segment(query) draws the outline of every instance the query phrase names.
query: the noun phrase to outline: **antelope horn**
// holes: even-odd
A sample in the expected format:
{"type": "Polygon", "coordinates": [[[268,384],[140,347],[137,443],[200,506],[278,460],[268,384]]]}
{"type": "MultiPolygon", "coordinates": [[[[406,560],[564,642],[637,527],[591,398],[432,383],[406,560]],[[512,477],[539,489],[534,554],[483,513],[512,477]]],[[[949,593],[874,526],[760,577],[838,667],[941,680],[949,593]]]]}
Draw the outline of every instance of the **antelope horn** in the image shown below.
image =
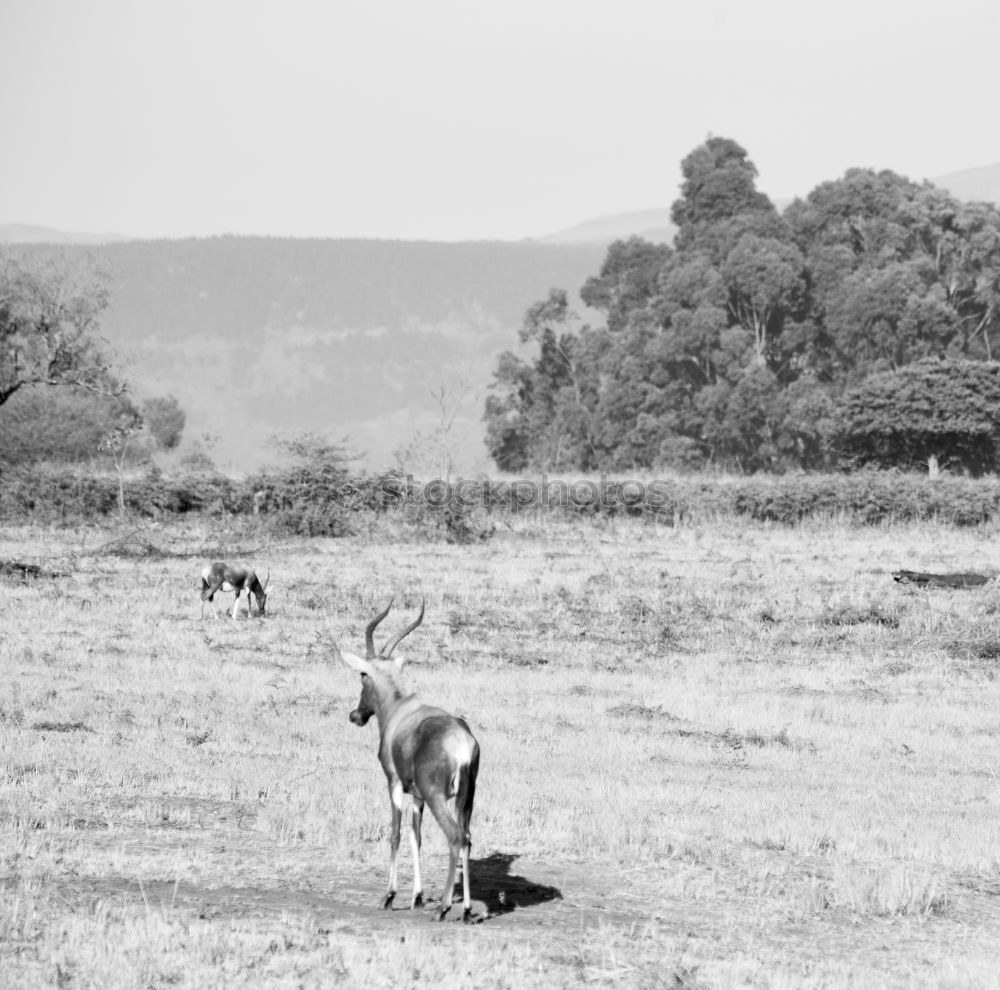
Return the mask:
{"type": "Polygon", "coordinates": [[[420,611],[416,619],[409,625],[404,628],[388,646],[384,647],[381,652],[380,656],[387,659],[391,656],[392,652],[401,641],[405,637],[419,626],[423,620],[425,603],[422,597],[420,611]]]}
{"type": "Polygon", "coordinates": [[[367,625],[365,634],[366,644],[366,659],[375,659],[377,655],[374,647],[373,636],[374,631],[379,624],[388,614],[394,602],[394,595],[383,612],[378,615],[367,625]]]}

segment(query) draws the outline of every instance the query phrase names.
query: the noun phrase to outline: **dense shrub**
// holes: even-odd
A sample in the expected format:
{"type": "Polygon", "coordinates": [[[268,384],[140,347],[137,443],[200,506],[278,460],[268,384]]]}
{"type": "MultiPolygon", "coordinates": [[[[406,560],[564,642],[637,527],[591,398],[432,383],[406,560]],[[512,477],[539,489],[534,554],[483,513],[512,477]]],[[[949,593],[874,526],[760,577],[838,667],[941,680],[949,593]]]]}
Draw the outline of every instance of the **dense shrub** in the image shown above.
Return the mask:
{"type": "Polygon", "coordinates": [[[844,393],[835,421],[840,452],[847,464],[906,468],[916,464],[953,465],[976,475],[995,470],[1000,462],[1000,452],[996,440],[1000,424],[1000,364],[993,362],[934,359],[919,361],[894,371],[872,375],[860,385],[844,393]]]}
{"type": "MultiPolygon", "coordinates": [[[[163,474],[155,469],[125,478],[126,511],[140,519],[201,513],[253,516],[278,535],[337,536],[380,530],[398,538],[473,544],[490,538],[502,517],[553,518],[639,516],[669,523],[703,523],[736,518],[791,525],[807,519],[836,519],[856,524],[940,520],[957,525],[976,525],[1000,519],[1000,482],[996,478],[928,477],[924,475],[871,471],[837,475],[755,476],[734,479],[697,477],[645,482],[582,479],[572,483],[533,484],[528,481],[463,481],[458,486],[436,482],[427,486],[395,474],[348,480],[338,473],[325,475],[300,469],[260,474],[240,480],[213,473],[163,474]]],[[[118,476],[65,468],[21,467],[0,472],[0,520],[74,524],[117,514],[118,476]]]]}
{"type": "MultiPolygon", "coordinates": [[[[36,386],[22,389],[0,407],[0,465],[11,467],[46,462],[70,464],[89,464],[98,460],[109,466],[112,461],[101,454],[101,441],[116,430],[132,427],[139,417],[139,411],[128,396],[109,397],[78,390],[36,386]]],[[[147,449],[136,443],[130,451],[130,463],[140,463],[150,455],[147,449]]]]}
{"type": "MultiPolygon", "coordinates": [[[[29,519],[44,522],[75,522],[109,516],[118,512],[118,477],[111,473],[88,472],[73,468],[40,466],[4,470],[0,475],[0,514],[5,521],[29,519]]],[[[154,469],[143,474],[127,476],[124,487],[126,510],[142,517],[155,517],[216,509],[220,511],[240,511],[249,503],[240,483],[221,475],[196,474],[167,476],[154,469]]]]}

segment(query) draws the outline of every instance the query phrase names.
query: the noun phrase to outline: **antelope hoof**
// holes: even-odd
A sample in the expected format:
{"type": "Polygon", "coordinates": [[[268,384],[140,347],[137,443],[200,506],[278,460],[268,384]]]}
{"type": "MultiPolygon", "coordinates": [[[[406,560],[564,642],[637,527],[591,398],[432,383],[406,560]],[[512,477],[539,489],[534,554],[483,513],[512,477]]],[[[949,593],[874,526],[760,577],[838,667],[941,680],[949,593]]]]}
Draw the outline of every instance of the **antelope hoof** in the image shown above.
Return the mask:
{"type": "Polygon", "coordinates": [[[413,897],[411,905],[411,909],[415,909],[424,905],[422,894],[422,892],[417,892],[413,897]]]}
{"type": "Polygon", "coordinates": [[[462,919],[464,924],[470,924],[472,920],[472,915],[471,908],[465,908],[463,912],[463,917],[462,919]]]}
{"type": "Polygon", "coordinates": [[[381,904],[381,910],[389,910],[393,903],[395,895],[395,891],[394,891],[387,894],[384,898],[381,904]]]}
{"type": "Polygon", "coordinates": [[[441,908],[436,916],[435,920],[441,922],[439,921],[444,921],[450,909],[450,904],[441,908]]]}

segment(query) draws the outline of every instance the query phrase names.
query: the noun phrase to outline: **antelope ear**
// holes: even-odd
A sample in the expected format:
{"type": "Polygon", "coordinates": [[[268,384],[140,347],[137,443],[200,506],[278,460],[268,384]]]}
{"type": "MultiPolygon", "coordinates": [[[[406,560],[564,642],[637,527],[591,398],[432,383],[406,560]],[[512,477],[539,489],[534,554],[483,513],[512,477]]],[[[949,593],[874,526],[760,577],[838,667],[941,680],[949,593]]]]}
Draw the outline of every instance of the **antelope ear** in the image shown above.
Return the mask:
{"type": "Polygon", "coordinates": [[[399,655],[393,658],[393,662],[396,666],[398,670],[402,670],[403,666],[407,663],[407,658],[403,655],[399,655]]]}
{"type": "Polygon", "coordinates": [[[370,675],[372,674],[373,669],[370,663],[354,654],[347,652],[341,652],[340,655],[342,660],[349,666],[360,673],[370,675]]]}

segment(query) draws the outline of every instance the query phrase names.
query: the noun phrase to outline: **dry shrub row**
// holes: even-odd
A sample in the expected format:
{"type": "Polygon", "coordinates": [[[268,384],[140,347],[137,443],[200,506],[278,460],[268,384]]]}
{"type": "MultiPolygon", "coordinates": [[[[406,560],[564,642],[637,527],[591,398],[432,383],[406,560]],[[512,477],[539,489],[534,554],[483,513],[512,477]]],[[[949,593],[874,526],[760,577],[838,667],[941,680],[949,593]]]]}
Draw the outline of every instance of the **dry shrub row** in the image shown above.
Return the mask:
{"type": "MultiPolygon", "coordinates": [[[[125,479],[126,511],[138,517],[154,518],[192,513],[258,514],[277,534],[305,536],[339,536],[358,532],[376,524],[389,524],[400,537],[468,543],[488,539],[502,515],[544,518],[643,516],[672,524],[708,522],[736,518],[793,525],[807,519],[834,519],[860,524],[937,520],[963,526],[983,524],[1000,518],[1000,483],[994,478],[941,477],[934,480],[906,473],[869,471],[838,475],[757,476],[735,479],[698,477],[645,482],[603,481],[563,487],[560,497],[531,498],[531,487],[522,482],[467,481],[450,488],[439,482],[426,486],[395,473],[351,480],[343,472],[323,468],[268,472],[240,479],[205,473],[167,475],[154,468],[125,479]]],[[[0,474],[0,519],[72,524],[118,513],[118,476],[76,468],[15,468],[0,474]]]]}
{"type": "Polygon", "coordinates": [[[646,485],[646,498],[635,501],[636,483],[612,482],[607,498],[598,503],[569,503],[560,508],[571,514],[649,515],[670,522],[700,523],[736,518],[793,525],[808,519],[839,520],[862,525],[895,522],[941,521],[962,526],[980,525],[1000,517],[1000,483],[994,478],[941,477],[936,479],[893,471],[864,471],[851,474],[756,476],[735,479],[719,478],[682,478],[660,481],[652,498],[646,485]]]}
{"type": "MultiPolygon", "coordinates": [[[[163,518],[191,513],[220,515],[255,516],[277,536],[345,536],[379,525],[400,539],[472,543],[490,538],[496,526],[480,505],[429,505],[415,495],[418,486],[392,475],[349,481],[345,472],[326,464],[315,468],[301,467],[262,473],[240,479],[204,472],[167,475],[154,467],[142,473],[132,473],[124,482],[125,511],[137,518],[163,518]]],[[[116,474],[53,466],[0,470],[0,520],[69,526],[119,514],[119,480],[116,474]]]]}

